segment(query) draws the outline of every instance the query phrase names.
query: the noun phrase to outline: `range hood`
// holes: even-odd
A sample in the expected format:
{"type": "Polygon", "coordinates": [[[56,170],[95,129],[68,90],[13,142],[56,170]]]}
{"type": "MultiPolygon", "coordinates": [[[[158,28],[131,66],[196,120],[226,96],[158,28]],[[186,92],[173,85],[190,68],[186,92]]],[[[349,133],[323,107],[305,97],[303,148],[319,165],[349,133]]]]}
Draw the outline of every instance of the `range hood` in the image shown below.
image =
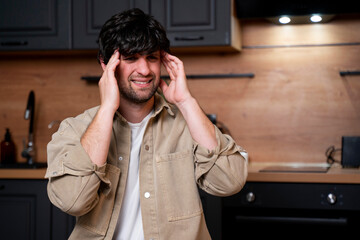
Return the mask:
{"type": "Polygon", "coordinates": [[[276,0],[272,1],[266,0],[236,0],[235,2],[236,10],[238,18],[242,19],[253,18],[267,18],[285,15],[290,15],[297,16],[313,14],[341,14],[360,13],[360,0],[343,0],[339,1],[317,0],[286,0],[276,0]]]}

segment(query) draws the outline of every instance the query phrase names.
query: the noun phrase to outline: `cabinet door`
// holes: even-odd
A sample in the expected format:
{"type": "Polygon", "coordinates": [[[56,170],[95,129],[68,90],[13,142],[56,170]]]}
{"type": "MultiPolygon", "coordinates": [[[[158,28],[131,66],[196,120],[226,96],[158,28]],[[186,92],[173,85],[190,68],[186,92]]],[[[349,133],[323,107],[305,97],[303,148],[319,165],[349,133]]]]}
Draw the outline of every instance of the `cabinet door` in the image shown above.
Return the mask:
{"type": "Polygon", "coordinates": [[[67,240],[75,224],[75,217],[65,214],[51,204],[48,198],[47,191],[47,180],[12,180],[0,179],[0,231],[1,235],[0,239],[27,240],[47,240],[51,239],[56,240],[67,240]]]}
{"type": "Polygon", "coordinates": [[[74,227],[76,222],[76,218],[65,213],[53,205],[52,209],[51,238],[53,240],[67,240],[69,237],[74,227]]]}
{"type": "Polygon", "coordinates": [[[0,50],[31,50],[54,49],[70,49],[70,0],[14,0],[12,1],[1,1],[0,6],[0,50]]]}
{"type": "Polygon", "coordinates": [[[220,197],[211,195],[207,193],[199,188],[199,192],[201,200],[207,227],[211,236],[211,239],[215,240],[219,240],[221,239],[222,227],[220,223],[219,225],[219,221],[222,217],[222,198],[220,197]]]}
{"type": "Polygon", "coordinates": [[[43,239],[45,240],[50,239],[51,219],[51,206],[46,193],[46,181],[40,180],[0,180],[0,231],[2,239],[40,240],[43,239]]]}
{"type": "Polygon", "coordinates": [[[144,12],[149,13],[149,0],[77,0],[73,2],[73,49],[98,49],[97,41],[98,35],[100,31],[102,26],[110,17],[119,12],[135,7],[142,9],[144,12]]]}
{"type": "Polygon", "coordinates": [[[165,27],[172,47],[207,46],[227,46],[231,44],[231,1],[217,0],[162,0],[153,2],[152,1],[151,12],[163,25],[165,27]]]}

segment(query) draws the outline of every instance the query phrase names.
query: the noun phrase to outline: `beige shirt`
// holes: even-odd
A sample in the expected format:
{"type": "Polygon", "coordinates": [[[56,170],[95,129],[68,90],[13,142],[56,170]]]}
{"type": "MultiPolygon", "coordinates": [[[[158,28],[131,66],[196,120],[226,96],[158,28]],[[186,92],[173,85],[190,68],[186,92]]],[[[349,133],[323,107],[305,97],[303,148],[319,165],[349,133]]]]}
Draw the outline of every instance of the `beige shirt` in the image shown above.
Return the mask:
{"type": "MultiPolygon", "coordinates": [[[[241,154],[246,152],[229,136],[221,133],[219,129],[215,126],[218,145],[215,150],[209,151],[194,141],[191,136],[185,121],[179,110],[165,101],[160,95],[156,94],[155,99],[154,114],[150,119],[144,134],[140,155],[139,175],[140,181],[140,201],[145,239],[183,240],[200,239],[211,239],[206,226],[202,206],[197,187],[211,194],[218,196],[228,196],[239,192],[246,182],[247,174],[247,161],[241,154]]],[[[93,163],[81,145],[80,138],[96,114],[99,107],[95,107],[74,118],[67,118],[61,124],[58,131],[54,133],[47,147],[48,157],[48,168],[45,177],[49,179],[48,186],[48,195],[52,203],[63,211],[71,215],[77,216],[76,225],[69,239],[112,239],[120,211],[125,190],[129,161],[131,137],[131,130],[126,120],[117,112],[114,117],[112,135],[106,165],[99,167],[93,163]]]]}

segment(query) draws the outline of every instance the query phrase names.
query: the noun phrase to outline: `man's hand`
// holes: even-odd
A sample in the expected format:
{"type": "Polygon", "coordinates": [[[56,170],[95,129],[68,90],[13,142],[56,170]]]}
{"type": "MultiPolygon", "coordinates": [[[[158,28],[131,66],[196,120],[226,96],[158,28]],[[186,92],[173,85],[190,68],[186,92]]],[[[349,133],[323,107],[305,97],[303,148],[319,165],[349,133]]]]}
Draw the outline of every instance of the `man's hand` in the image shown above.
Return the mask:
{"type": "Polygon", "coordinates": [[[178,58],[167,53],[163,53],[162,61],[171,79],[169,86],[163,79],[160,83],[160,87],[167,101],[176,105],[182,113],[189,128],[191,134],[194,140],[203,146],[211,150],[215,149],[217,142],[214,126],[202,110],[195,98],[192,97],[188,88],[183,63],[178,58]]]}
{"type": "Polygon", "coordinates": [[[170,82],[168,86],[165,81],[161,79],[160,87],[167,101],[178,106],[179,107],[185,103],[185,102],[191,98],[191,95],[187,85],[186,75],[184,69],[183,62],[176,57],[163,51],[162,62],[170,77],[170,82]]]}
{"type": "Polygon", "coordinates": [[[102,61],[101,65],[104,71],[99,83],[99,87],[101,104],[99,110],[91,123],[81,138],[81,143],[83,147],[88,154],[93,163],[99,166],[103,166],[106,162],[109,149],[114,115],[120,104],[120,95],[116,77],[116,69],[120,62],[120,55],[118,51],[115,51],[106,66],[102,61]]]}
{"type": "Polygon", "coordinates": [[[120,53],[116,50],[113,54],[106,66],[102,61],[101,65],[104,71],[101,78],[99,82],[99,89],[100,93],[101,107],[105,109],[111,110],[114,114],[120,105],[120,95],[117,81],[116,77],[116,70],[120,63],[120,53]]]}

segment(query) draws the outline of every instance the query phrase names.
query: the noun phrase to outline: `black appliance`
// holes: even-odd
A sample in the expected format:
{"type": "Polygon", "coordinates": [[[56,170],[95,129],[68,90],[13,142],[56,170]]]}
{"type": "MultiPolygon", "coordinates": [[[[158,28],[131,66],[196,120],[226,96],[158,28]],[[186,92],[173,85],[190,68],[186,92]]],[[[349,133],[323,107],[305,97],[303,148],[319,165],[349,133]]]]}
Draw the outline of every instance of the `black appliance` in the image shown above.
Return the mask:
{"type": "Polygon", "coordinates": [[[360,137],[356,136],[343,136],[342,139],[342,152],[341,165],[346,168],[347,167],[354,167],[356,168],[360,166],[360,137]]]}

